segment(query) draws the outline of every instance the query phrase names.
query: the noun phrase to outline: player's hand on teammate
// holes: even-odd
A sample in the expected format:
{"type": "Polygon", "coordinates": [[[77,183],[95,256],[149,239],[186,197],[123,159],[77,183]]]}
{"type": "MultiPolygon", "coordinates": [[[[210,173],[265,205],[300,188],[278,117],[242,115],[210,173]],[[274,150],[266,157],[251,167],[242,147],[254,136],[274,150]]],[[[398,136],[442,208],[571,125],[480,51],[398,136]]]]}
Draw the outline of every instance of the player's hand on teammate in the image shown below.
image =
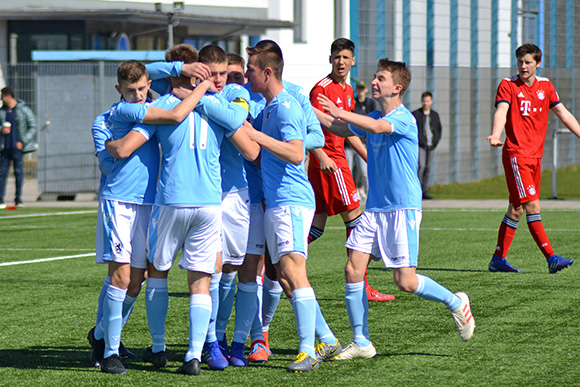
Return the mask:
{"type": "Polygon", "coordinates": [[[182,87],[178,87],[173,89],[172,92],[176,97],[182,100],[186,98],[192,91],[191,89],[187,89],[182,87]]]}
{"type": "Polygon", "coordinates": [[[503,143],[500,139],[495,137],[491,135],[486,138],[490,143],[491,146],[495,147],[499,147],[503,145],[503,143]]]}
{"type": "Polygon", "coordinates": [[[341,111],[341,109],[336,106],[328,97],[322,94],[318,94],[317,99],[320,104],[324,109],[326,111],[333,117],[335,118],[339,118],[339,115],[341,111]]]}
{"type": "Polygon", "coordinates": [[[211,76],[211,72],[208,66],[202,63],[197,62],[193,63],[183,64],[181,72],[182,75],[188,77],[193,77],[202,80],[206,80],[211,76]]]}
{"type": "Polygon", "coordinates": [[[254,128],[253,127],[250,122],[244,120],[244,124],[242,126],[241,130],[244,130],[248,136],[251,140],[257,142],[260,132],[258,131],[254,128]]]}

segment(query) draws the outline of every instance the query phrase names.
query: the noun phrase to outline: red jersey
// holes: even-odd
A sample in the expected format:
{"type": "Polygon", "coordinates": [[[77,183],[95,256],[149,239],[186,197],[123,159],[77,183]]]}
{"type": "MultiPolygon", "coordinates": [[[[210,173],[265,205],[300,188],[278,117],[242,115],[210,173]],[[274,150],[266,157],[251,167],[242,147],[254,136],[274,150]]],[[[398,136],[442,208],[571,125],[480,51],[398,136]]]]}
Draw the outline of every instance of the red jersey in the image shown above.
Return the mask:
{"type": "MultiPolygon", "coordinates": [[[[355,106],[352,86],[346,84],[344,88],[329,75],[314,86],[310,93],[310,98],[312,105],[322,111],[325,109],[317,102],[317,96],[320,94],[327,96],[333,103],[341,109],[348,111],[353,111],[355,106]]],[[[342,167],[348,164],[345,154],[344,147],[344,138],[335,135],[327,131],[323,128],[325,143],[323,150],[337,165],[337,167],[342,167]]],[[[317,168],[320,167],[317,157],[310,157],[309,164],[317,168]]]]}
{"type": "Polygon", "coordinates": [[[500,83],[496,96],[496,106],[502,102],[507,102],[510,106],[507,115],[507,120],[505,125],[506,139],[503,149],[505,155],[532,158],[542,158],[549,114],[549,109],[561,102],[555,88],[549,79],[537,76],[532,86],[528,86],[516,75],[511,78],[503,79],[500,83]]]}

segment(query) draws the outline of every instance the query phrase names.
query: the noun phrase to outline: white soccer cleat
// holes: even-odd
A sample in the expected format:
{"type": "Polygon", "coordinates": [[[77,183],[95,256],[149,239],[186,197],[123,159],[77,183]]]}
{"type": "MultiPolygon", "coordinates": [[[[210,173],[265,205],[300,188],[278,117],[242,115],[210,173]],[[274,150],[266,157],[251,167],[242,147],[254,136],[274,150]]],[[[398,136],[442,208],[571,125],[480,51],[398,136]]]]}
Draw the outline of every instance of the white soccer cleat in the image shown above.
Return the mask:
{"type": "Polygon", "coordinates": [[[459,307],[452,311],[452,315],[457,327],[460,338],[464,341],[467,341],[472,338],[476,324],[473,316],[471,311],[470,302],[469,298],[467,294],[463,292],[459,292],[455,294],[461,299],[461,304],[459,307]]]}
{"type": "Polygon", "coordinates": [[[371,341],[368,346],[362,347],[354,342],[352,342],[345,347],[340,354],[332,358],[332,360],[347,360],[361,358],[373,358],[377,352],[374,346],[371,341]]]}

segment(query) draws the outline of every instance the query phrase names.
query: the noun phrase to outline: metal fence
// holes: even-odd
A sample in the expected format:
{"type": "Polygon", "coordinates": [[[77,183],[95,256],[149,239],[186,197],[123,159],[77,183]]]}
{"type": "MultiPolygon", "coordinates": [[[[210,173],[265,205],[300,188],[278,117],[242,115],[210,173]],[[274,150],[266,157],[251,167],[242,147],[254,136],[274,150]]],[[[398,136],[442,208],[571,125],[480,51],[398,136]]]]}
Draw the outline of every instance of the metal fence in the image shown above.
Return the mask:
{"type": "MultiPolygon", "coordinates": [[[[39,148],[36,156],[37,164],[29,161],[28,166],[38,171],[27,170],[27,176],[38,175],[38,190],[41,195],[74,195],[80,193],[97,192],[100,177],[90,130],[94,118],[112,105],[119,97],[115,90],[117,62],[51,62],[43,63],[21,64],[9,67],[8,83],[14,87],[19,97],[27,101],[37,113],[39,124],[39,148]]],[[[489,146],[486,137],[491,131],[496,89],[501,79],[516,74],[513,69],[441,67],[412,67],[413,82],[402,100],[411,111],[420,107],[420,94],[433,84],[434,109],[439,112],[443,126],[443,137],[437,149],[433,168],[432,184],[464,183],[503,174],[501,163],[501,150],[489,146]]],[[[541,75],[550,78],[558,90],[561,99],[571,112],[575,113],[576,101],[580,101],[580,89],[575,88],[576,83],[580,85],[580,70],[559,69],[541,69],[541,75]]],[[[570,136],[558,144],[557,166],[562,167],[580,162],[580,141],[570,136]]],[[[551,113],[547,132],[543,168],[551,168],[553,161],[553,131],[561,126],[556,116],[551,113]]],[[[313,85],[305,84],[299,79],[287,79],[309,90],[313,85]]]]}

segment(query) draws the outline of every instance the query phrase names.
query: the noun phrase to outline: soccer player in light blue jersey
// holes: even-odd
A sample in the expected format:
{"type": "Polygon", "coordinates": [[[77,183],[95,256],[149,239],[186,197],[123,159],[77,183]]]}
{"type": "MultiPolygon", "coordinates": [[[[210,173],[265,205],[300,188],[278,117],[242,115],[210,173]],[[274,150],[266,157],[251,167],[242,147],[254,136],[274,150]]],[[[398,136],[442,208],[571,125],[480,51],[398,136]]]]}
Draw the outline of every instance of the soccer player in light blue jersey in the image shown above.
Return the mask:
{"type": "MultiPolygon", "coordinates": [[[[162,151],[161,172],[149,229],[149,257],[146,308],[153,345],[143,351],[142,358],[158,367],[166,366],[165,323],[168,305],[167,274],[181,249],[180,268],[188,271],[188,284],[190,292],[190,307],[189,346],[183,365],[176,372],[191,375],[199,374],[202,348],[207,333],[212,307],[209,291],[211,276],[215,270],[216,256],[221,247],[221,183],[219,157],[221,144],[226,137],[236,145],[245,158],[255,159],[260,151],[258,145],[250,140],[244,130],[238,130],[244,121],[228,122],[228,103],[219,93],[205,96],[195,109],[181,124],[165,125],[138,125],[121,140],[107,142],[107,150],[115,157],[125,158],[155,135],[162,151]]],[[[169,77],[173,88],[172,94],[160,98],[152,105],[169,110],[180,103],[180,99],[174,94],[192,90],[193,86],[191,77],[169,77]]],[[[181,60],[190,64],[194,48],[187,45],[180,45],[169,50],[166,54],[167,61],[181,60]]],[[[207,79],[194,88],[193,94],[202,94],[214,85],[207,79]]]]}
{"type": "MultiPolygon", "coordinates": [[[[308,280],[306,269],[307,245],[307,237],[314,214],[314,194],[304,170],[306,128],[303,109],[297,101],[284,88],[282,81],[283,57],[279,46],[273,41],[265,40],[260,42],[254,47],[247,48],[249,58],[246,75],[251,84],[252,91],[261,93],[266,99],[266,106],[253,123],[257,129],[249,128],[250,138],[262,146],[261,158],[262,178],[266,209],[264,216],[264,226],[268,248],[279,278],[285,278],[292,293],[293,305],[300,342],[297,359],[288,367],[288,371],[299,372],[313,371],[319,367],[315,347],[315,331],[319,321],[319,315],[323,319],[313,290],[308,280]]],[[[326,333],[319,338],[327,344],[327,348],[341,345],[325,322],[326,333]]]]}
{"type": "MultiPolygon", "coordinates": [[[[147,252],[145,248],[150,212],[155,195],[159,166],[159,151],[157,145],[152,142],[143,145],[129,158],[122,160],[114,160],[104,147],[105,137],[122,138],[138,122],[161,123],[181,122],[198,102],[193,95],[187,98],[178,106],[170,111],[149,106],[147,96],[151,82],[144,64],[137,61],[127,61],[119,66],[117,91],[122,95],[121,101],[113,105],[111,109],[97,117],[92,129],[96,152],[102,174],[97,225],[97,263],[108,263],[109,269],[99,297],[96,326],[89,333],[88,338],[93,348],[92,363],[99,364],[104,373],[127,373],[118,356],[135,358],[120,342],[120,333],[130,314],[145,277],[147,252]]],[[[208,70],[201,65],[197,69],[208,70]]],[[[209,76],[207,72],[201,76],[209,76]]]]}
{"type": "MultiPolygon", "coordinates": [[[[225,335],[236,292],[236,275],[238,270],[245,262],[250,218],[248,185],[244,168],[244,159],[232,142],[224,140],[221,145],[220,154],[222,193],[222,252],[218,254],[215,272],[212,276],[210,291],[213,305],[209,328],[203,352],[203,359],[212,370],[222,370],[230,364],[237,367],[248,366],[245,354],[245,344],[257,306],[257,285],[254,275],[247,279],[242,274],[237,287],[235,329],[230,351],[225,335]]],[[[212,80],[216,89],[229,103],[231,114],[243,122],[248,117],[249,92],[238,84],[226,84],[228,69],[227,55],[219,46],[209,45],[201,48],[199,60],[210,68],[212,80]]]]}
{"type": "Polygon", "coordinates": [[[401,102],[401,97],[410,84],[411,75],[405,63],[381,59],[372,84],[372,97],[381,105],[381,111],[375,111],[366,116],[338,109],[326,96],[321,95],[317,98],[321,105],[330,115],[317,110],[317,115],[324,128],[344,138],[352,135],[367,136],[369,192],[365,211],[361,220],[347,240],[346,246],[350,251],[345,270],[345,301],[354,339],[336,359],[370,358],[376,356],[376,350],[369,337],[368,320],[368,304],[364,283],[364,275],[371,258],[382,259],[387,268],[392,268],[394,281],[400,290],[415,294],[424,299],[444,303],[451,312],[462,340],[467,341],[473,336],[475,321],[471,313],[469,297],[464,293],[453,293],[432,279],[416,273],[419,245],[419,228],[421,220],[422,190],[417,176],[418,154],[418,133],[415,120],[409,111],[401,102]]]}

